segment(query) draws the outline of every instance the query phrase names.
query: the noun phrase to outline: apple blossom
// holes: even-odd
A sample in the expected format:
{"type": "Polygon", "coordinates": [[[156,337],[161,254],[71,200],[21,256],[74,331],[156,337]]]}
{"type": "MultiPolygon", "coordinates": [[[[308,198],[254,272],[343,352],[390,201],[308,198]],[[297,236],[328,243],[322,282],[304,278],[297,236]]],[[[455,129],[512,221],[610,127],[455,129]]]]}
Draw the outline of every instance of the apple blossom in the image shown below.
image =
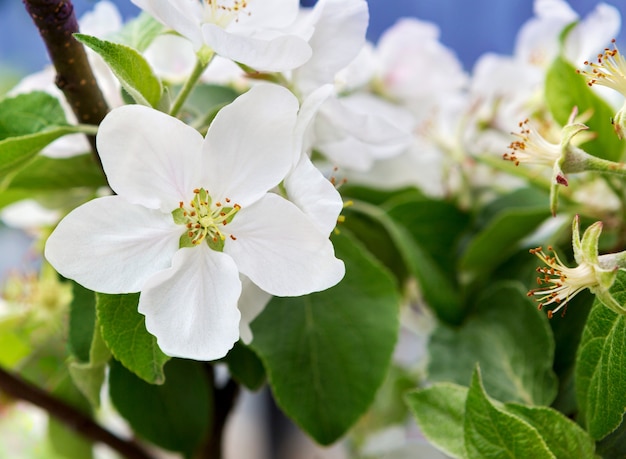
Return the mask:
{"type": "Polygon", "coordinates": [[[45,256],[60,273],[95,291],[116,294],[141,291],[138,310],[146,316],[146,328],[157,337],[159,346],[169,355],[202,360],[212,360],[224,356],[239,337],[240,312],[236,307],[242,291],[241,274],[269,295],[297,296],[329,288],[344,276],[344,264],[336,259],[328,235],[320,231],[311,218],[286,199],[271,191],[283,180],[294,164],[294,133],[298,104],[294,96],[285,89],[271,85],[258,85],[218,112],[204,139],[197,131],[176,119],[147,107],[132,105],[113,110],[102,123],[96,140],[110,185],[117,195],[99,198],[80,206],[63,219],[47,241],[45,256]]]}
{"type": "Polygon", "coordinates": [[[548,318],[563,308],[564,313],[568,302],[582,290],[589,289],[606,306],[618,314],[626,314],[626,309],[611,294],[609,290],[617,275],[618,270],[624,268],[626,261],[626,252],[598,255],[598,243],[600,234],[602,230],[602,222],[596,222],[585,231],[581,240],[579,229],[580,223],[577,215],[572,222],[572,240],[574,256],[577,266],[573,268],[567,267],[560,259],[550,246],[548,250],[554,252],[553,256],[546,254],[541,247],[529,251],[536,256],[547,266],[537,268],[537,272],[542,275],[536,279],[540,287],[529,291],[528,296],[538,296],[539,308],[550,305],[557,305],[553,310],[548,311],[548,318]]]}
{"type": "MultiPolygon", "coordinates": [[[[626,97],[626,59],[620,53],[613,39],[613,49],[606,48],[603,53],[598,55],[596,62],[585,61],[584,63],[591,70],[577,71],[587,79],[589,86],[599,85],[607,87],[616,91],[624,97],[626,97]]],[[[621,109],[618,111],[613,120],[614,127],[617,134],[621,140],[626,134],[626,100],[621,109]]]]}
{"type": "Polygon", "coordinates": [[[305,40],[285,31],[296,20],[300,3],[296,0],[269,0],[257,1],[221,0],[131,0],[138,6],[149,13],[164,24],[190,40],[201,61],[214,53],[258,70],[267,71],[284,71],[300,66],[310,58],[311,50],[305,40]]]}

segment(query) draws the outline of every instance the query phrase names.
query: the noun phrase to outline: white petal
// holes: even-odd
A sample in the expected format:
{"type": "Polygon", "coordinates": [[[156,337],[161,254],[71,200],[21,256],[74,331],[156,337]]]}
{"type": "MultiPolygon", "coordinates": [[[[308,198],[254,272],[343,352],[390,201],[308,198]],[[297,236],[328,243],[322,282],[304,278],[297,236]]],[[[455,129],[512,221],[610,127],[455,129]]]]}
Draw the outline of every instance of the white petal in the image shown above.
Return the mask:
{"type": "Polygon", "coordinates": [[[347,97],[328,99],[322,106],[315,125],[316,143],[317,148],[337,165],[355,170],[364,171],[371,167],[374,160],[390,158],[405,151],[412,142],[412,130],[414,122],[412,115],[404,109],[371,95],[358,93],[347,97]]]}
{"type": "Polygon", "coordinates": [[[128,105],[113,110],[108,114],[100,125],[97,137],[97,146],[110,186],[115,192],[129,201],[150,208],[160,208],[168,213],[177,207],[180,201],[186,202],[193,197],[193,189],[202,186],[198,181],[203,138],[197,131],[179,120],[156,110],[141,105],[128,105]]]}
{"type": "Polygon", "coordinates": [[[252,342],[253,336],[250,328],[250,324],[263,310],[273,296],[262,290],[245,276],[241,275],[242,288],[242,292],[238,302],[238,307],[241,313],[241,319],[239,325],[239,331],[241,340],[246,344],[252,342]]]}
{"type": "Polygon", "coordinates": [[[306,155],[302,155],[301,159],[295,169],[285,178],[284,185],[287,193],[288,199],[298,206],[304,213],[310,217],[313,224],[324,234],[330,234],[337,224],[337,219],[343,208],[343,202],[340,195],[333,184],[317,169],[306,155]]]}
{"type": "Polygon", "coordinates": [[[293,204],[277,195],[268,194],[253,205],[242,209],[229,225],[229,232],[238,239],[233,241],[229,239],[225,242],[224,252],[232,256],[241,272],[262,289],[271,294],[279,296],[297,296],[326,289],[338,283],[343,277],[345,270],[344,264],[334,256],[334,249],[327,236],[320,232],[302,212],[293,204]]]}
{"type": "Polygon", "coordinates": [[[311,56],[312,51],[307,42],[301,38],[294,35],[279,35],[273,34],[264,37],[259,33],[254,37],[235,34],[221,28],[214,24],[205,24],[201,27],[205,43],[219,55],[246,65],[260,71],[279,72],[293,69],[305,63],[311,56]]]}
{"type": "Polygon", "coordinates": [[[94,291],[113,294],[137,292],[141,290],[144,283],[152,274],[169,266],[173,255],[179,247],[181,227],[173,222],[171,215],[129,203],[120,196],[107,196],[90,201],[70,212],[59,224],[47,240],[45,250],[45,257],[59,273],[94,291]]]}
{"type": "Polygon", "coordinates": [[[294,151],[294,131],[297,117],[298,101],[289,91],[277,85],[259,84],[238,98],[231,104],[220,110],[209,128],[203,148],[205,158],[203,176],[207,178],[207,184],[212,197],[217,200],[222,200],[227,197],[244,206],[257,200],[270,189],[279,184],[294,163],[298,152],[294,151]]]}
{"type": "Polygon", "coordinates": [[[314,9],[321,9],[313,34],[309,41],[314,55],[303,65],[294,71],[294,79],[302,91],[307,93],[326,83],[332,83],[337,72],[349,64],[358,54],[365,43],[365,34],[367,29],[369,18],[367,3],[363,0],[330,0],[323,2],[319,2],[314,9]]]}
{"type": "MultiPolygon", "coordinates": [[[[299,111],[295,132],[295,150],[308,154],[311,152],[314,140],[314,134],[313,132],[315,119],[321,106],[333,92],[333,85],[329,84],[320,87],[307,96],[303,102],[299,111]]],[[[298,160],[298,156],[294,159],[298,160]]]]}
{"type": "Polygon", "coordinates": [[[603,3],[599,3],[594,10],[581,21],[575,27],[567,37],[565,44],[565,54],[571,62],[577,65],[581,65],[586,60],[593,60],[601,52],[608,43],[619,34],[621,22],[621,16],[619,10],[613,6],[603,3]]]}
{"type": "Polygon", "coordinates": [[[292,24],[296,18],[299,11],[299,0],[261,0],[263,1],[248,2],[247,7],[238,17],[237,21],[230,24],[228,28],[236,29],[240,25],[243,27],[249,27],[259,29],[269,28],[280,29],[284,28],[292,24]]]}
{"type": "Polygon", "coordinates": [[[196,50],[201,49],[203,42],[200,26],[203,16],[203,11],[201,3],[196,0],[130,0],[136,5],[153,16],[157,20],[181,34],[192,42],[196,50]]]}
{"type": "Polygon", "coordinates": [[[237,307],[237,301],[241,292],[241,284],[234,261],[226,254],[214,251],[205,244],[196,247],[180,249],[173,257],[171,268],[157,273],[149,279],[141,293],[139,303],[139,312],[146,316],[146,329],[157,337],[158,345],[167,355],[198,360],[214,360],[225,356],[239,338],[239,327],[240,313],[237,307]]]}

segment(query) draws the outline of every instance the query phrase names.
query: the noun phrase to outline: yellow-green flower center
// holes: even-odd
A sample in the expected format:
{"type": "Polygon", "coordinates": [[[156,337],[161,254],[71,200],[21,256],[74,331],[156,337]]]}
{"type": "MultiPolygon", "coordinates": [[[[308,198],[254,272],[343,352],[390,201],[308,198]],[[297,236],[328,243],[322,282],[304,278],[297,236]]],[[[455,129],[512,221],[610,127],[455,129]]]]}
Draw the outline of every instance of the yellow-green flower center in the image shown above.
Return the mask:
{"type": "Polygon", "coordinates": [[[204,12],[204,22],[215,24],[222,28],[226,28],[231,22],[238,22],[240,13],[250,15],[250,11],[247,11],[249,0],[205,0],[206,4],[204,12]]]}
{"type": "Polygon", "coordinates": [[[199,245],[204,241],[214,250],[222,251],[227,237],[232,240],[236,240],[235,236],[225,231],[225,226],[230,223],[241,208],[238,204],[231,204],[230,198],[226,198],[224,203],[219,201],[213,202],[209,193],[204,188],[194,189],[194,196],[187,207],[183,202],[171,213],[175,223],[185,226],[186,230],[180,238],[180,247],[191,247],[199,245]]]}

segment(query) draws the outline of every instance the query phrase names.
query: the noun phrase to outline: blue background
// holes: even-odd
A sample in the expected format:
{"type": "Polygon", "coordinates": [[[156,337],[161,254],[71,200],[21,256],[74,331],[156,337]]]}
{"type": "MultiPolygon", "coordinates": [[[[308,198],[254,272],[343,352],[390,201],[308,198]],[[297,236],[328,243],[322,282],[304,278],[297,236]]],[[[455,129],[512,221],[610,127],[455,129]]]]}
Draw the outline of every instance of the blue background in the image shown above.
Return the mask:
{"type": "MultiPolygon", "coordinates": [[[[467,69],[470,70],[477,58],[487,50],[502,53],[511,53],[515,36],[521,24],[532,16],[532,0],[368,0],[371,18],[368,38],[374,42],[386,28],[393,24],[398,17],[412,16],[437,23],[441,29],[441,42],[455,50],[467,69]]],[[[20,0],[0,0],[0,63],[9,64],[22,73],[36,71],[46,62],[45,50],[37,33],[20,0]]],[[[599,0],[571,0],[570,4],[580,15],[585,15],[597,4],[599,0]]],[[[129,0],[114,0],[126,18],[136,15],[138,10],[129,0]]],[[[74,4],[78,15],[93,7],[95,0],[75,0],[74,4]]],[[[608,0],[605,2],[620,8],[624,16],[625,0],[608,0]]],[[[617,40],[623,44],[623,32],[617,40]]],[[[303,0],[304,4],[315,3],[311,0],[303,0]]]]}

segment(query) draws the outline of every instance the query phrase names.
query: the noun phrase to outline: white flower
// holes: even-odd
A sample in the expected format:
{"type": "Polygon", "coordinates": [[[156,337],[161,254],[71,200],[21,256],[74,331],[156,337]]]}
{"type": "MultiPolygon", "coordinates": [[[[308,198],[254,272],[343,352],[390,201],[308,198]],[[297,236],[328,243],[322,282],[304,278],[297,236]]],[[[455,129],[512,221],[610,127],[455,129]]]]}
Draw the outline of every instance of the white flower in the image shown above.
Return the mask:
{"type": "Polygon", "coordinates": [[[619,11],[614,7],[604,3],[599,3],[591,13],[581,20],[578,15],[565,0],[535,0],[534,7],[535,16],[524,24],[518,34],[515,47],[515,55],[526,63],[545,69],[559,53],[559,38],[564,29],[571,24],[576,23],[568,33],[563,44],[563,53],[566,58],[575,63],[590,59],[610,41],[619,31],[621,19],[619,11]]]}
{"type": "Polygon", "coordinates": [[[166,25],[191,41],[196,52],[201,54],[208,51],[244,64],[257,70],[274,71],[290,70],[301,65],[311,57],[310,47],[302,38],[287,33],[286,29],[296,20],[300,3],[296,0],[164,0],[131,0],[138,6],[166,25]]]}
{"type": "Polygon", "coordinates": [[[141,291],[138,310],[146,316],[146,328],[158,338],[159,346],[169,355],[210,361],[224,356],[238,338],[240,314],[236,306],[241,293],[240,273],[266,292],[278,296],[297,296],[332,287],[344,276],[344,264],[335,258],[332,243],[298,207],[271,191],[283,180],[294,164],[293,134],[298,107],[297,100],[286,89],[270,85],[258,85],[219,112],[204,139],[198,132],[176,119],[147,107],[132,105],[113,110],[102,123],[97,138],[98,148],[110,185],[117,195],[93,200],[74,210],[59,225],[47,241],[45,256],[60,273],[95,291],[115,294],[141,291]]]}

